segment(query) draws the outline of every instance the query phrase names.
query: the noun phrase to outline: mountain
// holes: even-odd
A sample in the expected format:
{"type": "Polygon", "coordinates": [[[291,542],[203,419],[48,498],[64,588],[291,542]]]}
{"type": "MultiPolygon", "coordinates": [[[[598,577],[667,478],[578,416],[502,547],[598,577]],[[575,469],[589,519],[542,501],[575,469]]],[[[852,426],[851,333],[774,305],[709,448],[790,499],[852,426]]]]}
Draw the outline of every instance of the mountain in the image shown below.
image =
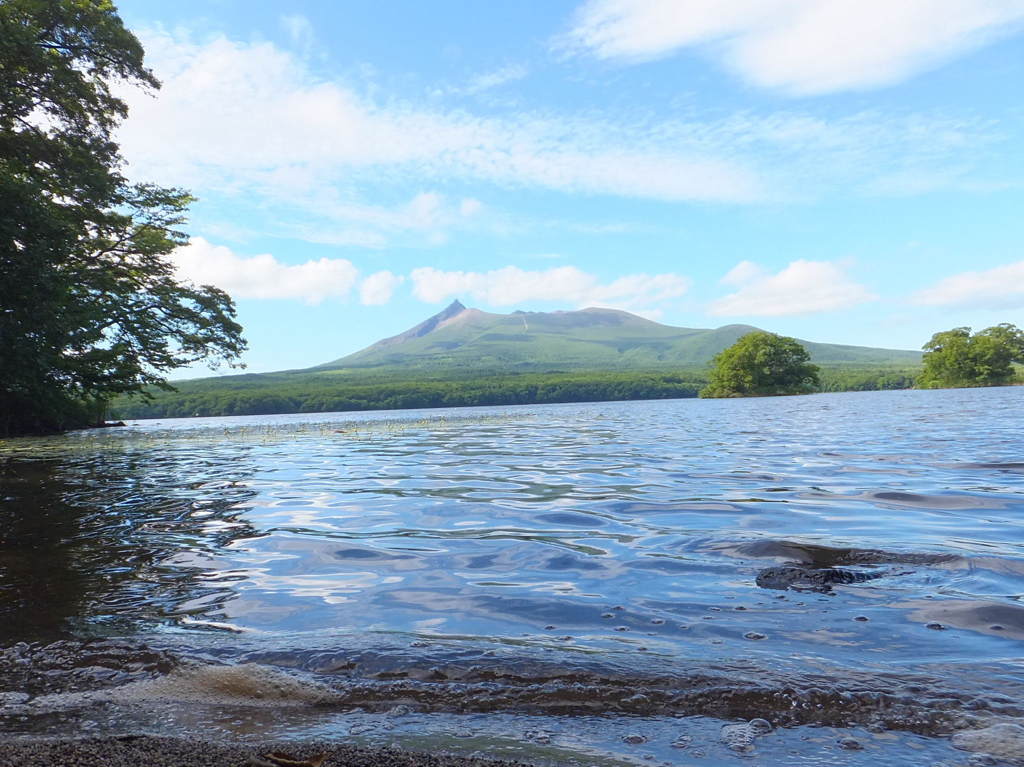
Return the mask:
{"type": "MultiPolygon", "coordinates": [[[[112,405],[118,418],[138,418],[316,412],[694,397],[705,384],[710,358],[756,327],[732,324],[715,329],[682,328],[665,325],[622,311],[594,307],[575,311],[490,313],[455,303],[406,331],[335,361],[307,369],[175,381],[176,391],[153,392],[150,401],[123,398],[112,405]]],[[[822,364],[824,391],[904,388],[913,385],[914,370],[920,363],[920,352],[803,342],[814,360],[822,364]]]]}
{"type": "MultiPolygon", "coordinates": [[[[661,324],[618,309],[588,308],[575,311],[492,313],[466,307],[456,300],[445,309],[403,333],[381,340],[362,350],[311,369],[315,371],[350,369],[398,368],[407,369],[439,368],[477,370],[612,369],[703,368],[716,354],[747,333],[759,329],[748,325],[728,325],[714,329],[683,328],[661,324]]],[[[921,352],[829,344],[801,341],[817,363],[898,364],[918,364],[921,352]]]]}

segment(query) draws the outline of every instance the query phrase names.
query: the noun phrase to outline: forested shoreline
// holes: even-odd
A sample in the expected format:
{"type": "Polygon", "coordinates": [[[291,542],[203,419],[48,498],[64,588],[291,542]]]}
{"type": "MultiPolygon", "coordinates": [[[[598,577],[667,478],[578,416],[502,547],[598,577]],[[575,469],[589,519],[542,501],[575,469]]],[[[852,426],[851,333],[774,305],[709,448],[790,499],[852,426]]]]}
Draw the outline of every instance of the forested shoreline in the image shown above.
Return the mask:
{"type": "Polygon", "coordinates": [[[828,392],[1009,385],[1024,382],[1020,361],[1024,356],[1024,332],[1005,322],[972,334],[967,327],[936,333],[927,345],[921,366],[837,364],[811,365],[809,353],[794,339],[760,331],[751,332],[714,357],[711,366],[697,369],[664,368],[653,370],[481,370],[435,367],[410,368],[391,366],[301,370],[181,381],[175,389],[153,388],[114,400],[112,415],[130,419],[277,414],[685,398],[763,396],[828,392]]]}
{"type": "MultiPolygon", "coordinates": [[[[584,371],[420,377],[369,372],[340,381],[341,376],[320,374],[278,374],[264,379],[260,376],[238,376],[179,382],[175,392],[154,391],[151,400],[121,398],[113,404],[111,416],[126,419],[316,412],[330,412],[495,405],[692,398],[707,384],[707,370],[672,371],[584,371]]],[[[912,388],[915,384],[916,368],[868,368],[838,366],[821,368],[821,391],[857,391],[912,388]]]]}

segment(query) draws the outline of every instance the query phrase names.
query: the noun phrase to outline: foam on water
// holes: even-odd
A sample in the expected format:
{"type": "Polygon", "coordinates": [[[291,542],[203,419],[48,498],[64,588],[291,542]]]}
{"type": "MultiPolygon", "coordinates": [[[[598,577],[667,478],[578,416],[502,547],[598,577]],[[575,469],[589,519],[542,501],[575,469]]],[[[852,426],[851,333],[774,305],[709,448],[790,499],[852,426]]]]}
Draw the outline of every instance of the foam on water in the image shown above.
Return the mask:
{"type": "MultiPolygon", "coordinates": [[[[500,712],[536,716],[693,716],[765,721],[774,726],[867,726],[934,736],[1024,716],[1024,704],[991,690],[988,695],[971,694],[924,676],[854,672],[843,674],[774,671],[752,664],[732,663],[729,667],[684,669],[654,657],[643,665],[574,658],[571,653],[494,652],[488,649],[450,653],[426,650],[246,653],[220,645],[217,654],[243,660],[237,663],[201,661],[202,651],[194,659],[178,658],[169,669],[139,668],[115,676],[66,675],[67,689],[0,699],[0,716],[36,716],[100,705],[130,707],[140,703],[203,705],[211,710],[227,707],[358,709],[370,712],[389,712],[401,707],[419,712],[473,714],[500,712]]],[[[49,650],[38,648],[31,657],[45,663],[49,650]]],[[[0,680],[7,678],[7,669],[0,666],[0,680]]],[[[65,643],[54,651],[67,654],[65,643]]],[[[971,687],[965,675],[961,686],[971,687]]],[[[134,657],[125,647],[124,657],[134,657]]]]}
{"type": "Polygon", "coordinates": [[[279,707],[321,705],[337,700],[338,696],[330,687],[310,679],[300,679],[282,670],[259,664],[248,663],[235,665],[192,664],[179,666],[166,675],[132,682],[121,686],[84,692],[71,692],[42,695],[32,700],[31,705],[39,711],[105,703],[124,705],[153,702],[183,704],[228,705],[279,707]]]}

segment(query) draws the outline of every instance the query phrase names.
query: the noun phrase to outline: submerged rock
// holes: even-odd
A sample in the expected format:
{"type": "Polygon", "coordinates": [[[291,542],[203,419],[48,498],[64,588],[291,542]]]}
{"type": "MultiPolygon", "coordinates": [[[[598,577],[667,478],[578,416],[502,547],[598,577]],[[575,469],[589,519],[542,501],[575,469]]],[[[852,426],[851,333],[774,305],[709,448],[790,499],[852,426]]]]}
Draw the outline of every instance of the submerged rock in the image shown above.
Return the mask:
{"type": "Polygon", "coordinates": [[[29,700],[30,696],[26,693],[18,691],[4,691],[0,693],[0,708],[10,705],[19,705],[24,703],[29,700]]]}
{"type": "Polygon", "coordinates": [[[720,739],[725,746],[731,750],[741,753],[747,753],[753,750],[756,737],[756,733],[751,730],[747,724],[724,725],[721,731],[720,739]]]}
{"type": "Polygon", "coordinates": [[[786,590],[790,589],[826,593],[830,592],[833,586],[838,584],[842,585],[862,582],[879,578],[891,574],[887,572],[870,573],[833,568],[814,568],[792,565],[765,568],[756,575],[756,584],[763,588],[786,590]]]}
{"type": "Polygon", "coordinates": [[[757,718],[745,723],[726,725],[722,727],[720,739],[727,748],[738,753],[749,753],[754,750],[754,745],[757,737],[764,735],[772,730],[772,725],[766,720],[757,718]]]}
{"type": "Polygon", "coordinates": [[[748,721],[748,726],[757,734],[765,734],[772,731],[773,728],[770,722],[762,718],[755,718],[748,721]]]}
{"type": "Polygon", "coordinates": [[[1016,765],[1024,765],[1024,726],[1008,723],[999,723],[983,729],[961,732],[954,735],[951,740],[952,747],[962,750],[987,754],[1007,761],[1016,765]]]}

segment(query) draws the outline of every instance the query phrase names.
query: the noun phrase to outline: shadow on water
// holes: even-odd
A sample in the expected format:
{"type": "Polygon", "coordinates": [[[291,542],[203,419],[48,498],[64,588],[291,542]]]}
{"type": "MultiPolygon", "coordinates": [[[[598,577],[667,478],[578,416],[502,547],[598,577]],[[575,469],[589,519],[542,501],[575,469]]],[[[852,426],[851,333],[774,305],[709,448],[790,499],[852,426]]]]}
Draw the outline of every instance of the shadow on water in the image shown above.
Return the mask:
{"type": "Polygon", "coordinates": [[[9,458],[0,462],[0,645],[15,641],[47,641],[72,636],[84,637],[128,633],[169,621],[181,603],[200,598],[229,597],[228,590],[203,581],[201,568],[167,564],[180,554],[191,558],[198,552],[216,550],[236,539],[257,535],[252,526],[239,519],[238,505],[253,493],[230,482],[214,488],[205,482],[201,500],[193,487],[184,486],[173,467],[159,467],[159,457],[125,454],[75,460],[9,458]]]}
{"type": "Polygon", "coordinates": [[[60,467],[52,461],[9,461],[0,462],[0,642],[42,638],[56,639],[66,632],[65,623],[82,613],[88,595],[95,592],[98,580],[91,568],[78,566],[73,542],[81,533],[78,516],[63,500],[62,491],[53,474],[60,467]]]}

